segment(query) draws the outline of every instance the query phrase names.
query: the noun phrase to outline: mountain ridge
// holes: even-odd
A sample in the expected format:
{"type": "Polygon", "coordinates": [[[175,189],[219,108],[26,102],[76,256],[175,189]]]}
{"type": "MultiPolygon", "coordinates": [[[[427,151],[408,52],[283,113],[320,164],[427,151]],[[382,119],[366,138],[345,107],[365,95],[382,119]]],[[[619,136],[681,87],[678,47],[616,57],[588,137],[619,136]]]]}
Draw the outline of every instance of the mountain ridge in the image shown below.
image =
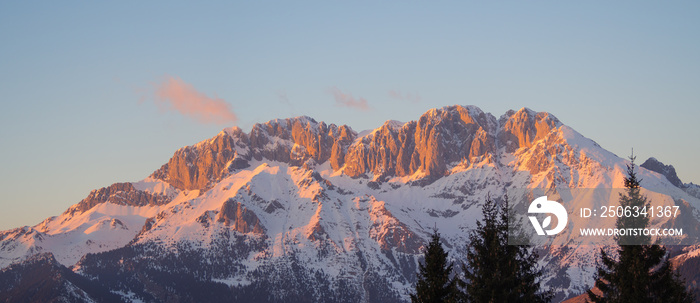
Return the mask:
{"type": "MultiPolygon", "coordinates": [[[[61,265],[72,266],[74,273],[104,282],[113,291],[152,301],[165,301],[172,297],[197,301],[197,289],[206,289],[220,295],[267,301],[303,301],[303,297],[318,301],[405,301],[413,283],[421,249],[434,226],[439,228],[454,262],[463,257],[467,232],[480,217],[480,205],[488,195],[500,201],[509,188],[571,188],[622,187],[626,162],[569,127],[550,114],[525,108],[507,112],[498,118],[473,106],[449,106],[428,111],[416,120],[403,123],[389,120],[371,132],[359,134],[346,125],[327,124],[305,116],[258,123],[247,134],[237,127],[227,128],[208,140],[178,149],[170,160],[143,181],[114,184],[94,191],[61,215],[47,219],[33,227],[24,227],[0,232],[0,268],[49,251],[61,265]],[[165,289],[182,290],[170,295],[165,289]]],[[[591,285],[596,249],[563,246],[544,249],[541,263],[546,266],[544,284],[562,299],[579,294],[591,285]]],[[[640,167],[644,189],[656,198],[698,211],[700,200],[684,189],[676,187],[664,176],[640,167]]],[[[692,222],[656,221],[655,225],[696,224],[697,214],[692,222]]],[[[691,261],[695,250],[687,250],[681,254],[691,261]]]]}
{"type": "Polygon", "coordinates": [[[299,166],[311,167],[329,160],[332,168],[355,178],[368,173],[391,176],[409,176],[419,172],[425,172],[427,176],[439,177],[445,173],[448,165],[456,161],[472,162],[475,157],[491,157],[502,144],[509,153],[521,147],[529,147],[532,142],[540,139],[553,128],[562,124],[557,118],[548,113],[537,113],[525,107],[517,111],[510,110],[498,119],[474,106],[450,106],[428,111],[416,121],[407,122],[399,127],[395,122],[389,121],[373,131],[361,137],[348,126],[327,125],[306,116],[284,119],[277,119],[255,124],[248,135],[239,128],[231,128],[223,131],[213,138],[179,149],[168,162],[150,176],[170,183],[177,188],[190,190],[205,189],[211,182],[215,182],[233,170],[247,167],[247,161],[264,159],[283,162],[299,166]],[[467,142],[461,142],[460,133],[468,134],[467,142]],[[443,146],[446,141],[449,146],[443,146]]]}

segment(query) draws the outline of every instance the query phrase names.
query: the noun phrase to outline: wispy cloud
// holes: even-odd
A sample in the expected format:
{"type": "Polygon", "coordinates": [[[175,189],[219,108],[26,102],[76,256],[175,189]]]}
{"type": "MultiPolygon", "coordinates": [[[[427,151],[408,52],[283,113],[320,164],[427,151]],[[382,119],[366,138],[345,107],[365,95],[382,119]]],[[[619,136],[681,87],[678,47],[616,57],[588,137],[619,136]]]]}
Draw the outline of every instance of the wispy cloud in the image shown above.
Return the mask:
{"type": "Polygon", "coordinates": [[[290,104],[290,101],[288,95],[286,91],[280,89],[275,92],[281,103],[290,104]]]}
{"type": "Polygon", "coordinates": [[[418,103],[422,100],[420,95],[416,93],[417,94],[405,93],[405,94],[399,91],[393,90],[389,90],[389,95],[390,97],[395,99],[404,101],[408,101],[412,103],[418,103]]]}
{"type": "Polygon", "coordinates": [[[336,87],[332,87],[329,92],[331,93],[335,99],[337,106],[353,108],[363,111],[369,111],[370,107],[368,104],[367,100],[361,97],[359,99],[355,99],[352,95],[348,93],[344,93],[336,87]]]}
{"type": "Polygon", "coordinates": [[[183,81],[179,78],[166,75],[165,79],[160,83],[154,84],[154,100],[156,105],[163,111],[175,111],[194,119],[201,123],[229,124],[237,122],[238,118],[228,103],[217,97],[212,98],[198,91],[191,85],[183,81]]]}

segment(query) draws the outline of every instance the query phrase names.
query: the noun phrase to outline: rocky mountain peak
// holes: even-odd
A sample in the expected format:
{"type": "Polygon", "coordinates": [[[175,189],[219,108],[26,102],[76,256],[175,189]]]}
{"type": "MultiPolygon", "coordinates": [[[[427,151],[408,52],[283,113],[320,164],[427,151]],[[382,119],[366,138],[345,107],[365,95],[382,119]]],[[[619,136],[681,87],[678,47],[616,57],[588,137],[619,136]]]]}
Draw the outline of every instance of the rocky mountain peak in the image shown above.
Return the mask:
{"type": "Polygon", "coordinates": [[[664,175],[668,180],[670,182],[677,187],[683,188],[683,184],[677,175],[675,168],[671,165],[666,165],[660,161],[653,157],[647,159],[644,163],[640,165],[642,167],[658,173],[664,175]]]}
{"type": "Polygon", "coordinates": [[[492,153],[496,150],[494,142],[496,125],[495,117],[484,113],[476,107],[450,106],[437,109],[432,109],[425,113],[416,121],[409,122],[400,127],[394,122],[388,122],[352,145],[349,150],[345,160],[346,164],[344,171],[348,176],[357,177],[369,173],[380,176],[385,175],[408,176],[421,172],[431,178],[438,178],[446,173],[448,165],[455,162],[465,161],[492,153]]]}
{"type": "Polygon", "coordinates": [[[519,148],[524,147],[531,147],[534,142],[544,138],[551,130],[563,124],[554,116],[546,112],[536,112],[527,108],[522,108],[517,111],[510,110],[499,119],[500,128],[498,135],[499,142],[506,147],[506,152],[512,153],[519,148]]]}
{"type": "Polygon", "coordinates": [[[345,125],[327,124],[306,116],[284,119],[277,119],[255,125],[247,135],[239,127],[227,128],[213,138],[178,150],[168,163],[151,176],[166,181],[176,188],[191,190],[206,190],[212,184],[237,169],[245,168],[251,160],[271,160],[309,168],[329,161],[331,168],[352,177],[373,176],[411,176],[417,173],[431,181],[445,175],[453,165],[493,160],[500,147],[505,147],[506,152],[512,153],[520,148],[529,148],[535,142],[544,138],[555,128],[563,124],[556,118],[547,112],[536,112],[527,108],[508,112],[499,119],[475,106],[462,106],[456,105],[428,110],[417,120],[405,123],[389,120],[380,127],[359,138],[357,133],[345,125]]]}
{"type": "Polygon", "coordinates": [[[356,133],[349,127],[344,125],[339,127],[334,124],[327,125],[323,122],[318,122],[310,117],[302,116],[283,120],[277,119],[261,124],[256,124],[249,135],[250,139],[250,147],[253,151],[253,157],[258,160],[264,158],[292,164],[299,166],[306,164],[322,163],[334,156],[336,164],[342,165],[343,161],[339,159],[348,145],[355,139],[356,133]],[[337,144],[335,155],[333,148],[337,144]]]}
{"type": "Polygon", "coordinates": [[[205,190],[212,184],[222,179],[232,171],[248,167],[248,161],[265,159],[287,163],[297,166],[310,166],[330,160],[332,167],[339,169],[344,163],[345,152],[358,134],[345,125],[326,124],[305,116],[286,119],[277,119],[254,125],[250,133],[246,134],[238,127],[227,128],[215,137],[197,144],[179,149],[168,162],[151,175],[155,178],[166,181],[176,188],[190,190],[205,190]]]}
{"type": "Polygon", "coordinates": [[[234,126],[232,127],[226,128],[221,131],[217,136],[221,136],[225,135],[230,136],[236,138],[240,138],[246,135],[243,130],[239,127],[238,126],[234,126]]]}

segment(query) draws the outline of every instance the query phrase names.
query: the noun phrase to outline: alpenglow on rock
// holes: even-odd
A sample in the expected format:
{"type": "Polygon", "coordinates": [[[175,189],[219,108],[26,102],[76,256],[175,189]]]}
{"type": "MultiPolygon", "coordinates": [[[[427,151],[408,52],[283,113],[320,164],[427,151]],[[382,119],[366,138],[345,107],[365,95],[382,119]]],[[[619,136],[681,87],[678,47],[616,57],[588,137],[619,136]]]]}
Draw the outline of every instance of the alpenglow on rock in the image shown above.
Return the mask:
{"type": "Polygon", "coordinates": [[[509,154],[522,147],[530,147],[534,142],[543,138],[553,129],[561,125],[558,119],[547,113],[538,113],[525,108],[518,111],[510,111],[498,119],[474,106],[451,106],[426,112],[417,120],[403,124],[396,121],[389,121],[366,136],[357,139],[357,133],[347,126],[327,125],[308,117],[299,117],[281,120],[273,120],[263,124],[256,124],[248,135],[239,128],[225,130],[212,139],[178,150],[167,164],[154,173],[153,177],[167,182],[176,188],[190,190],[205,189],[234,170],[247,167],[249,160],[272,160],[299,166],[313,167],[317,164],[329,161],[333,170],[341,170],[350,177],[359,177],[369,173],[386,177],[393,176],[408,176],[420,172],[433,179],[439,178],[447,173],[448,166],[457,162],[466,164],[484,161],[493,161],[498,148],[504,147],[509,154]]]}

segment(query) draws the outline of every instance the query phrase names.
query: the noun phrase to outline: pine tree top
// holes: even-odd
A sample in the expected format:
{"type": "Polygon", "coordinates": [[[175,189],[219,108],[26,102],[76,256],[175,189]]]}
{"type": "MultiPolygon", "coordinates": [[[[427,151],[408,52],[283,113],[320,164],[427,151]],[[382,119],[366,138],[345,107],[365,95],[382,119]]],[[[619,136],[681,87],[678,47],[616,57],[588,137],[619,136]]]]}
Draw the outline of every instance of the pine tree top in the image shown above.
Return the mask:
{"type": "MultiPolygon", "coordinates": [[[[587,291],[590,301],[596,302],[691,302],[695,299],[685,288],[684,283],[673,270],[664,248],[658,245],[649,245],[650,237],[642,235],[638,236],[617,236],[618,247],[618,260],[614,258],[601,248],[600,253],[600,262],[597,268],[595,285],[601,293],[595,293],[591,290],[587,291]]],[[[627,166],[627,176],[624,180],[627,193],[620,193],[620,206],[647,207],[651,204],[640,192],[640,186],[641,180],[637,178],[634,162],[635,158],[633,153],[627,166]]],[[[646,228],[649,223],[649,218],[642,216],[636,217],[617,217],[616,227],[621,229],[628,228],[646,228]]]]}
{"type": "Polygon", "coordinates": [[[448,254],[442,246],[439,232],[435,229],[430,241],[424,251],[424,262],[419,265],[419,272],[417,275],[418,280],[415,293],[410,295],[412,302],[447,302],[456,301],[457,295],[456,281],[452,274],[453,265],[448,262],[448,254]]]}
{"type": "Polygon", "coordinates": [[[509,223],[507,198],[499,205],[495,201],[488,198],[482,209],[483,219],[477,222],[477,228],[470,233],[467,248],[467,259],[463,266],[464,278],[459,284],[465,290],[464,300],[470,302],[547,302],[551,300],[552,296],[551,292],[542,290],[540,286],[541,271],[537,268],[538,255],[528,246],[508,245],[508,227],[509,223]]]}
{"type": "Polygon", "coordinates": [[[627,175],[624,179],[624,186],[631,189],[634,188],[639,188],[642,180],[641,179],[637,179],[636,169],[635,168],[636,166],[634,162],[636,160],[636,156],[632,155],[629,157],[630,163],[626,165],[627,167],[627,175]]]}

